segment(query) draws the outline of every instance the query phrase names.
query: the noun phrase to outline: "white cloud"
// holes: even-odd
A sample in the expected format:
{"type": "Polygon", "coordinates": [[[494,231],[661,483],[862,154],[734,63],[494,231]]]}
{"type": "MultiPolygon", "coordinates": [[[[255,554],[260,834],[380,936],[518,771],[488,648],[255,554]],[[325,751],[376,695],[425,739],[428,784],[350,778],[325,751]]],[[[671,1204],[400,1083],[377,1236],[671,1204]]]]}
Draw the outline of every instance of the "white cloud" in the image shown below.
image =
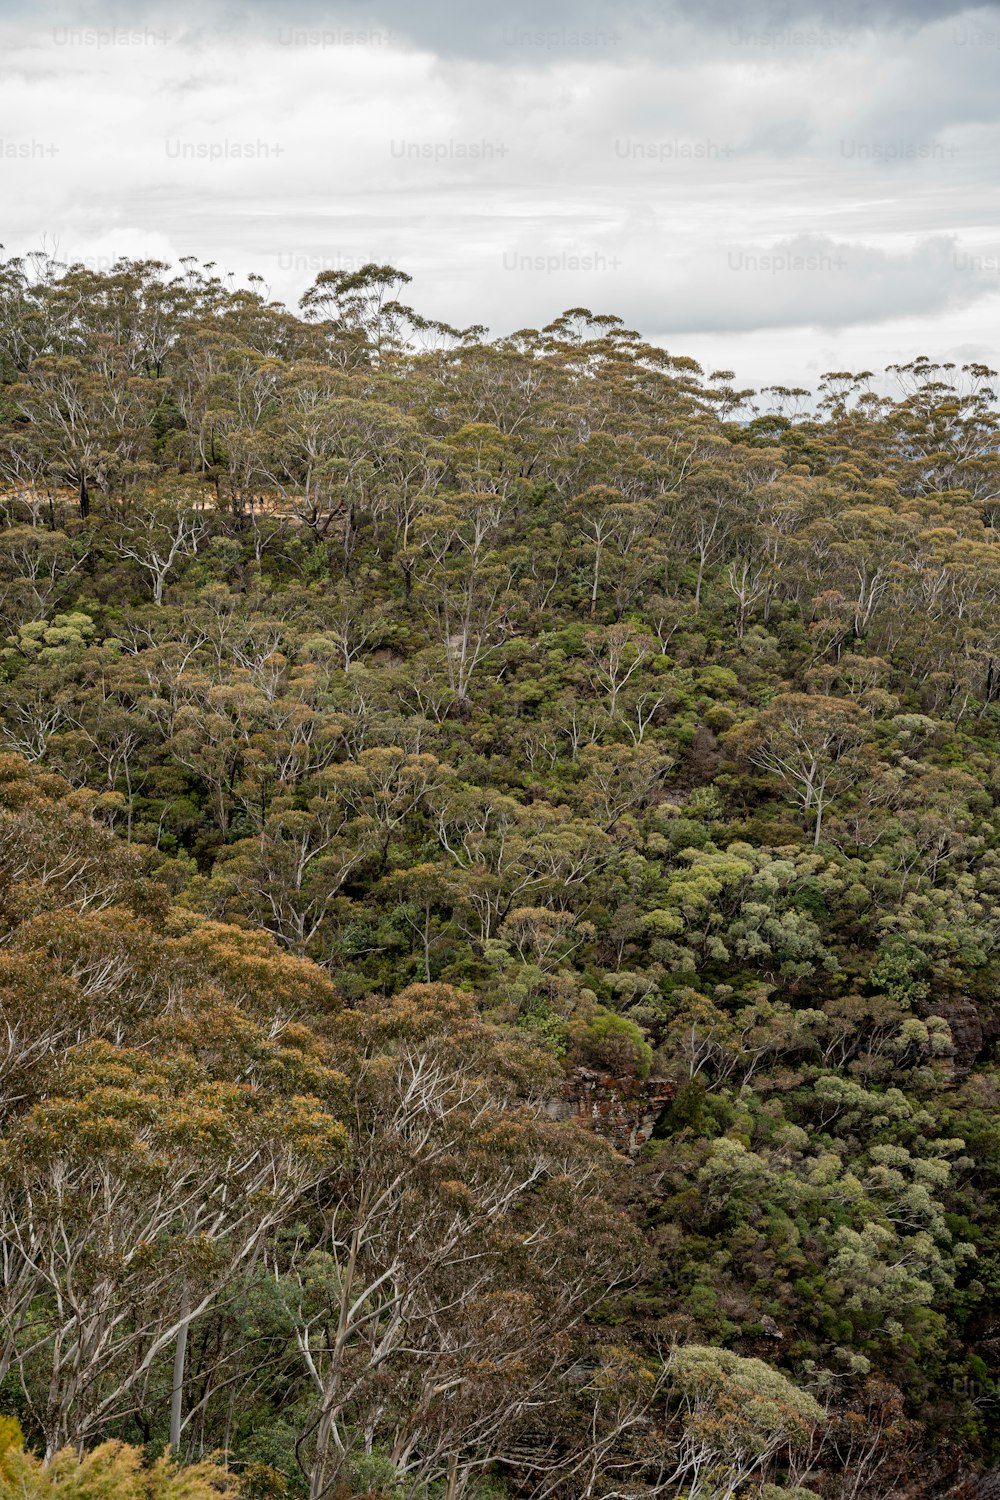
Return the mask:
{"type": "Polygon", "coordinates": [[[752,381],[802,381],[820,344],[894,362],[959,341],[976,346],[997,298],[995,167],[1000,111],[994,76],[1000,55],[1000,12],[910,0],[863,12],[840,3],[792,9],[631,1],[617,10],[587,3],[423,6],[250,4],[239,14],[198,6],[73,13],[34,6],[0,23],[0,153],[7,248],[19,252],[57,242],[62,255],[101,261],[116,254],[199,255],[241,275],[258,269],[277,294],[293,302],[321,267],[390,260],[414,274],[413,299],[426,312],[458,322],[484,321],[497,331],[543,322],[574,303],[620,313],[631,325],[685,353],[729,340],[734,352],[711,357],[752,381]]]}

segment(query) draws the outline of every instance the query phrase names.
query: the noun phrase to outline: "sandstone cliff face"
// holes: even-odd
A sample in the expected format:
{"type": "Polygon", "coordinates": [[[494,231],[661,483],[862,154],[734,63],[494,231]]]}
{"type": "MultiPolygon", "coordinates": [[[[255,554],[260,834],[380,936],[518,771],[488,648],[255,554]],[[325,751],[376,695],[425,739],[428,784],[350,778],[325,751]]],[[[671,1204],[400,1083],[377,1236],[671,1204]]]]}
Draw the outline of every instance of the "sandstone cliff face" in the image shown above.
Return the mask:
{"type": "Polygon", "coordinates": [[[956,1080],[965,1079],[976,1061],[990,1045],[1000,1037],[1000,1020],[984,1012],[968,997],[959,996],[952,998],[942,998],[927,1002],[920,1008],[923,1016],[939,1016],[947,1022],[952,1035],[953,1049],[953,1067],[956,1080]]]}
{"type": "Polygon", "coordinates": [[[584,1068],[576,1068],[566,1079],[558,1096],[549,1103],[548,1112],[555,1119],[575,1119],[608,1141],[624,1156],[633,1158],[650,1137],[658,1117],[673,1096],[674,1086],[670,1080],[660,1079],[640,1080],[619,1078],[584,1068]]]}

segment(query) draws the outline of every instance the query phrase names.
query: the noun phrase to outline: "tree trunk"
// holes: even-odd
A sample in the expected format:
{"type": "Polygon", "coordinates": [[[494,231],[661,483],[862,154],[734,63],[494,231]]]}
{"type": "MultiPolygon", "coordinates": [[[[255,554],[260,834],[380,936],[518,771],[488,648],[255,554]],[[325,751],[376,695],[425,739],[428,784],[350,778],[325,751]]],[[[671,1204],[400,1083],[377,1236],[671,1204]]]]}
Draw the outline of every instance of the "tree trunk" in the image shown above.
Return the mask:
{"type": "Polygon", "coordinates": [[[171,1451],[175,1457],[179,1457],[183,1408],[184,1373],[189,1325],[189,1298],[185,1289],[182,1302],[182,1315],[183,1321],[176,1337],[172,1382],[169,1442],[171,1451]]]}

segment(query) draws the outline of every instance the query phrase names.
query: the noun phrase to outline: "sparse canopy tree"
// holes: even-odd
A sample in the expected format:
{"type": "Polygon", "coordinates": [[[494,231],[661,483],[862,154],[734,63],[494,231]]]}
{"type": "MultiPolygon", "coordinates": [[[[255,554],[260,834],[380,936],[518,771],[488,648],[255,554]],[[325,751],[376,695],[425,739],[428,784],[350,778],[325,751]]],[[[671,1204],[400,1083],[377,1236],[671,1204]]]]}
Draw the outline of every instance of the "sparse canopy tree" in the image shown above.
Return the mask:
{"type": "Polygon", "coordinates": [[[786,794],[812,824],[813,844],[818,847],[821,838],[824,812],[835,797],[861,779],[869,767],[859,751],[870,733],[869,721],[863,710],[852,700],[802,694],[783,694],[750,725],[734,732],[730,743],[752,764],[776,776],[786,789],[786,794]]]}

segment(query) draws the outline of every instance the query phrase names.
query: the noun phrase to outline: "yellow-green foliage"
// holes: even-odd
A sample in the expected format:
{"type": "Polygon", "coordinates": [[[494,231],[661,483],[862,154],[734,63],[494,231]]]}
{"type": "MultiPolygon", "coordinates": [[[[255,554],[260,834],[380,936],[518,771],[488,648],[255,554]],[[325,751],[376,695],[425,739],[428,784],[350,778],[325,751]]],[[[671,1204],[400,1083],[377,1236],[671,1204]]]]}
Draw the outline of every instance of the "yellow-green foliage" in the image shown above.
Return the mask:
{"type": "Polygon", "coordinates": [[[17,1419],[0,1416],[0,1500],[230,1500],[238,1488],[233,1475],[210,1460],[184,1467],[165,1455],[148,1467],[144,1465],[141,1450],[117,1441],[108,1441],[81,1455],[69,1447],[56,1454],[48,1463],[25,1450],[17,1419]]]}

